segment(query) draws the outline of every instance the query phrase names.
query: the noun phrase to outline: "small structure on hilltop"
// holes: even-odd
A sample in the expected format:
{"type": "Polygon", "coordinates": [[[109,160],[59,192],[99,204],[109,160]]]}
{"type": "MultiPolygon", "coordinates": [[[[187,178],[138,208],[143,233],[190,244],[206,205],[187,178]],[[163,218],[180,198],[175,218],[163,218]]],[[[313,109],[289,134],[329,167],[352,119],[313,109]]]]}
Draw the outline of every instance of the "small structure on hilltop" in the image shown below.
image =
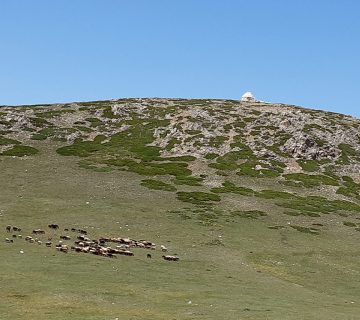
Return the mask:
{"type": "Polygon", "coordinates": [[[246,92],[242,95],[241,100],[243,102],[255,102],[257,101],[251,92],[247,91],[249,92],[246,92]]]}

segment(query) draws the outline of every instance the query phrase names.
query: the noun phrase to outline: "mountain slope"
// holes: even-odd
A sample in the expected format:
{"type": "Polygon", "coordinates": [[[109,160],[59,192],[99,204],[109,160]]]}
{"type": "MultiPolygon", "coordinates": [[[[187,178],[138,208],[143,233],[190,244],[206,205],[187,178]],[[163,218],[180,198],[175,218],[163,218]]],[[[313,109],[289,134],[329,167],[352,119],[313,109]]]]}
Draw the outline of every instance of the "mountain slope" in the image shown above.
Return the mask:
{"type": "MultiPolygon", "coordinates": [[[[40,106],[2,107],[0,111],[0,160],[1,178],[4,190],[0,196],[0,221],[3,231],[7,224],[25,226],[26,232],[56,222],[67,228],[74,226],[88,230],[95,237],[119,235],[153,240],[158,244],[164,243],[181,258],[179,265],[163,264],[157,250],[150,263],[141,251],[135,252],[135,259],[111,261],[76,254],[62,255],[42,246],[25,248],[26,270],[18,253],[25,245],[19,238],[12,244],[0,244],[9,258],[0,274],[9,287],[2,300],[20,306],[16,311],[6,303],[0,304],[0,312],[13,319],[19,318],[27,312],[35,314],[32,303],[46,313],[48,304],[59,303],[52,315],[55,320],[64,318],[60,310],[67,307],[73,319],[114,317],[168,319],[170,314],[179,319],[214,319],[224,317],[228,319],[279,319],[289,307],[295,311],[286,319],[297,319],[300,312],[307,318],[340,319],[358,314],[357,298],[360,290],[355,284],[360,272],[357,245],[360,235],[360,175],[360,121],[348,116],[285,105],[218,100],[153,99],[121,99],[117,100],[40,106]],[[9,284],[16,274],[24,274],[22,288],[9,284]],[[51,281],[59,273],[58,291],[53,289],[51,281]],[[89,294],[82,306],[79,301],[84,291],[89,294]],[[117,297],[128,307],[120,308],[117,297]],[[111,268],[118,270],[114,279],[111,268]],[[94,275],[99,267],[104,273],[94,275]],[[77,291],[76,282],[80,283],[82,289],[77,291]],[[110,286],[114,281],[121,287],[110,286]],[[38,294],[32,295],[34,286],[38,294]]],[[[63,231],[57,231],[53,236],[58,238],[63,231]]]]}

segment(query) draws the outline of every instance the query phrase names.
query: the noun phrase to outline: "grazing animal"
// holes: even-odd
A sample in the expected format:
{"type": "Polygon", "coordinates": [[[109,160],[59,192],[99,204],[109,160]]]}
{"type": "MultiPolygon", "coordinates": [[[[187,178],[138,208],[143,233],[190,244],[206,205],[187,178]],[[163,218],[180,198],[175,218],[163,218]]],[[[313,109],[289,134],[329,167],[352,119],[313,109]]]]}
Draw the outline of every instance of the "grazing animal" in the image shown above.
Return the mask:
{"type": "Polygon", "coordinates": [[[60,239],[65,240],[71,240],[71,237],[64,235],[62,235],[61,234],[60,239]]]}
{"type": "Polygon", "coordinates": [[[170,261],[179,261],[179,257],[176,256],[164,255],[161,257],[165,260],[170,261]]]}
{"type": "Polygon", "coordinates": [[[56,249],[59,251],[63,252],[64,253],[68,253],[69,249],[70,248],[66,245],[64,245],[58,244],[60,245],[56,245],[56,249]]]}
{"type": "Polygon", "coordinates": [[[55,230],[59,228],[59,225],[57,224],[49,224],[48,227],[52,229],[56,229],[55,230]]]}
{"type": "Polygon", "coordinates": [[[152,258],[151,254],[148,253],[147,255],[148,256],[146,257],[151,259],[152,258]]]}
{"type": "Polygon", "coordinates": [[[163,245],[160,246],[162,252],[167,252],[167,248],[163,245]]]}
{"type": "Polygon", "coordinates": [[[44,244],[48,247],[51,247],[52,243],[52,242],[49,241],[44,244]]]}
{"type": "Polygon", "coordinates": [[[36,229],[31,232],[34,234],[45,234],[45,231],[40,229],[36,229]]]}
{"type": "Polygon", "coordinates": [[[12,237],[15,238],[18,236],[15,234],[13,234],[12,237]]]}
{"type": "Polygon", "coordinates": [[[10,232],[12,227],[9,225],[7,226],[6,227],[6,231],[9,232],[10,232]]]}
{"type": "Polygon", "coordinates": [[[14,226],[13,227],[13,231],[21,231],[21,228],[14,226]]]}
{"type": "Polygon", "coordinates": [[[69,231],[69,229],[67,228],[65,228],[64,231],[69,231]]]}
{"type": "Polygon", "coordinates": [[[8,238],[5,239],[6,243],[13,243],[13,240],[8,238]]]}
{"type": "Polygon", "coordinates": [[[43,242],[39,240],[37,241],[38,245],[41,245],[42,243],[43,242]]]}

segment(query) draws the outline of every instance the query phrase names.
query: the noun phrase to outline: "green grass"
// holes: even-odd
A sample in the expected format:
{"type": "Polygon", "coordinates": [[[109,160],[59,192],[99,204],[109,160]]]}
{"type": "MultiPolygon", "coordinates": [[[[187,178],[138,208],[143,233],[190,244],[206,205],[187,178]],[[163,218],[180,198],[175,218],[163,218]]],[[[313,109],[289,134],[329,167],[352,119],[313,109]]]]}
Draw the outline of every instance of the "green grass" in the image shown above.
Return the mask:
{"type": "Polygon", "coordinates": [[[301,166],[304,171],[311,172],[315,172],[319,171],[320,167],[317,161],[313,160],[298,160],[299,165],[301,166]]]}
{"type": "Polygon", "coordinates": [[[91,155],[93,153],[101,150],[105,148],[103,145],[95,141],[77,141],[72,144],[73,145],[63,147],[56,149],[57,153],[63,156],[70,156],[87,157],[91,155]]]}
{"type": "Polygon", "coordinates": [[[181,201],[191,203],[193,204],[200,205],[213,202],[219,202],[221,199],[218,195],[204,192],[177,192],[177,198],[181,201]]]}
{"type": "Polygon", "coordinates": [[[355,156],[358,156],[359,154],[353,147],[347,144],[341,144],[337,147],[341,150],[341,156],[338,162],[341,164],[350,164],[350,159],[355,156]]]}
{"type": "Polygon", "coordinates": [[[20,145],[16,145],[10,149],[7,150],[2,152],[0,155],[5,156],[13,156],[18,157],[31,156],[36,154],[39,152],[38,149],[37,149],[33,147],[20,145]]]}
{"type": "Polygon", "coordinates": [[[294,194],[288,192],[271,190],[263,190],[257,193],[256,192],[256,196],[261,198],[268,199],[297,199],[297,196],[294,194]]]}
{"type": "Polygon", "coordinates": [[[209,153],[205,155],[205,159],[211,160],[216,159],[219,155],[215,153],[209,153]]]}
{"type": "Polygon", "coordinates": [[[3,145],[14,145],[12,144],[16,145],[21,144],[21,142],[16,140],[12,139],[2,136],[0,136],[0,146],[3,145]]]}
{"type": "Polygon", "coordinates": [[[30,120],[31,124],[37,127],[41,127],[40,128],[47,126],[49,126],[52,124],[46,120],[42,118],[36,117],[32,117],[28,120],[30,120]]]}
{"type": "Polygon", "coordinates": [[[180,185],[197,186],[201,186],[202,184],[203,179],[199,177],[195,177],[187,175],[188,176],[185,176],[177,175],[174,181],[174,183],[180,185]]]}
{"type": "Polygon", "coordinates": [[[360,206],[357,204],[352,202],[340,200],[328,200],[327,198],[316,196],[309,196],[307,197],[300,197],[293,199],[289,201],[277,202],[277,205],[284,208],[296,210],[305,215],[312,216],[319,216],[319,214],[340,213],[341,211],[345,211],[360,212],[360,206]]]}
{"type": "Polygon", "coordinates": [[[156,190],[169,191],[173,192],[177,190],[176,189],[174,186],[164,182],[156,180],[148,179],[144,179],[143,181],[142,179],[141,185],[150,189],[156,190]]]}
{"type": "Polygon", "coordinates": [[[213,188],[212,187],[211,192],[216,193],[232,193],[247,196],[252,196],[256,194],[257,193],[253,190],[249,188],[236,186],[235,184],[229,181],[225,181],[222,187],[213,188]]]}
{"type": "Polygon", "coordinates": [[[308,188],[317,187],[323,185],[338,186],[339,182],[335,179],[329,176],[321,175],[310,175],[302,173],[296,173],[292,174],[287,174],[282,176],[284,176],[286,180],[295,181],[301,183],[304,187],[308,188]]]}

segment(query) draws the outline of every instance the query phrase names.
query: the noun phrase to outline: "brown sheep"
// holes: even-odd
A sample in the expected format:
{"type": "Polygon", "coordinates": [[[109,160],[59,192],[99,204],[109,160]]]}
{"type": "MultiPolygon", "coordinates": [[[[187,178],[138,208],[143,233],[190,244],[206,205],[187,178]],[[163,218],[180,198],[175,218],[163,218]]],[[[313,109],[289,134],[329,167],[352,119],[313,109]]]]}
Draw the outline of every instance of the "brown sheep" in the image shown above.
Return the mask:
{"type": "Polygon", "coordinates": [[[165,260],[170,261],[179,261],[179,257],[176,256],[164,255],[161,257],[165,260]]]}

